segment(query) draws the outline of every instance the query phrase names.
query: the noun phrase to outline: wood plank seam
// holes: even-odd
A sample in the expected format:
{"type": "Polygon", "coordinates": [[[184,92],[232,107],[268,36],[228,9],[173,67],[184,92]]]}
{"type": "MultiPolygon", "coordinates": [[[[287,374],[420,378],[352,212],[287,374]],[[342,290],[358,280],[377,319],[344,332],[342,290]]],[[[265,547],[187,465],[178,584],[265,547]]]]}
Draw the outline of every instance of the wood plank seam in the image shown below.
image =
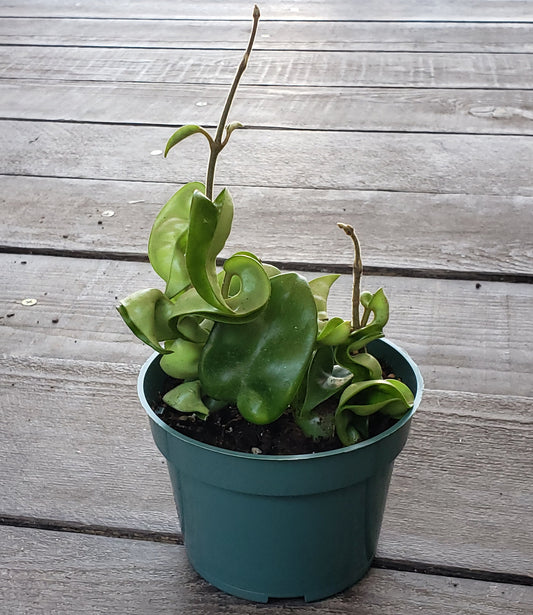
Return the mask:
{"type": "MultiPolygon", "coordinates": [[[[406,277],[428,279],[441,279],[475,281],[517,283],[533,284],[533,274],[521,274],[485,271],[462,271],[453,269],[386,267],[367,265],[365,269],[365,274],[395,277],[406,277]]],[[[99,252],[86,250],[76,250],[45,248],[31,248],[0,244],[0,254],[47,256],[135,262],[149,262],[147,254],[134,254],[108,250],[99,252]]],[[[332,263],[276,261],[269,258],[271,264],[283,270],[319,271],[325,273],[351,274],[351,269],[348,265],[332,263]]],[[[217,259],[217,265],[221,267],[226,259],[217,259]]]]}
{"type": "MultiPolygon", "coordinates": [[[[353,128],[334,128],[336,129],[309,127],[305,128],[286,126],[245,124],[244,128],[251,131],[294,132],[327,133],[335,132],[340,133],[356,134],[360,133],[369,134],[381,133],[388,134],[400,134],[435,135],[458,136],[464,135],[473,136],[518,137],[531,136],[526,133],[501,132],[493,131],[489,132],[461,131],[434,131],[415,129],[403,130],[353,128]]],[[[138,122],[130,121],[126,122],[116,121],[82,120],[13,116],[0,116],[0,122],[6,121],[11,122],[15,121],[21,122],[80,125],[116,126],[166,128],[175,128],[178,124],[172,123],[138,122]]],[[[204,123],[203,127],[209,131],[217,128],[213,125],[204,123]]],[[[520,89],[519,92],[533,91],[526,89],[520,89]]],[[[467,88],[470,90],[475,88],[467,88]]]]}
{"type": "MultiPolygon", "coordinates": [[[[0,525],[4,526],[37,529],[45,531],[50,531],[91,535],[129,540],[137,540],[184,546],[182,532],[173,533],[153,532],[146,530],[134,530],[126,528],[107,528],[106,526],[76,523],[39,518],[19,517],[12,515],[0,515],[0,525]]],[[[492,571],[454,566],[437,565],[418,561],[376,557],[371,566],[377,569],[396,571],[409,572],[434,576],[443,576],[461,579],[466,579],[497,583],[527,586],[533,586],[533,577],[528,575],[505,573],[496,573],[492,571]]]]}
{"type": "MultiPolygon", "coordinates": [[[[74,49],[116,49],[139,50],[185,51],[198,50],[203,48],[185,46],[133,45],[115,44],[69,44],[47,43],[0,43],[0,48],[51,48],[74,49]]],[[[406,54],[417,55],[441,55],[453,53],[460,53],[464,55],[478,55],[482,53],[493,55],[530,55],[529,51],[503,51],[493,50],[489,51],[463,50],[456,52],[445,50],[434,50],[430,51],[420,50],[398,50],[392,51],[361,47],[357,49],[346,49],[341,52],[350,54],[365,53],[394,53],[394,55],[406,54]]],[[[283,53],[288,51],[302,53],[319,53],[323,54],[340,53],[339,49],[329,49],[302,47],[295,46],[289,49],[281,47],[259,48],[255,51],[265,51],[279,53],[283,53]]],[[[235,47],[211,46],[205,50],[216,52],[221,51],[235,51],[235,47]]],[[[261,87],[261,84],[254,84],[261,87]]],[[[414,86],[404,86],[408,88],[414,86]]]]}

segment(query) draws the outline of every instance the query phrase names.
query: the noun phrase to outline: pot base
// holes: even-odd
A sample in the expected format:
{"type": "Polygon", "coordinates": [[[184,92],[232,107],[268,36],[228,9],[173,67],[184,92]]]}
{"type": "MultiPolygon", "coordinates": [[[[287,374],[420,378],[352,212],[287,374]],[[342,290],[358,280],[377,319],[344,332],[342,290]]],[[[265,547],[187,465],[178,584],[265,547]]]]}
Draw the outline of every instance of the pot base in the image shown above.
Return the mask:
{"type": "Polygon", "coordinates": [[[249,601],[261,603],[267,603],[271,600],[286,599],[303,599],[306,603],[314,602],[326,599],[349,588],[359,582],[368,572],[370,565],[364,567],[354,580],[347,584],[341,583],[334,585],[330,583],[325,587],[321,587],[317,586],[308,590],[307,593],[296,595],[292,592],[282,595],[272,595],[262,592],[258,592],[232,585],[214,577],[208,572],[197,569],[192,562],[190,562],[195,571],[205,580],[218,589],[222,590],[226,593],[249,601]]]}

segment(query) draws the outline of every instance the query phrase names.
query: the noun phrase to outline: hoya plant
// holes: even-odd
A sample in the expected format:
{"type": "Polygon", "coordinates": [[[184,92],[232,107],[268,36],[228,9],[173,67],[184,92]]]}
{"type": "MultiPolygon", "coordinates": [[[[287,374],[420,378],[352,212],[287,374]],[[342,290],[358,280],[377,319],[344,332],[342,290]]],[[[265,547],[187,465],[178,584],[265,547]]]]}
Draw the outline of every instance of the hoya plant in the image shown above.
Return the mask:
{"type": "Polygon", "coordinates": [[[164,156],[185,138],[197,134],[206,138],[210,151],[206,183],[190,182],[179,189],[156,215],[148,242],[148,255],[152,267],[165,284],[164,289],[146,289],[135,292],[120,302],[118,309],[123,319],[137,337],[161,354],[161,369],[181,382],[164,395],[164,401],[179,412],[192,413],[203,419],[229,405],[235,406],[246,421],[262,425],[274,422],[284,413],[290,413],[305,435],[314,439],[337,437],[347,447],[369,436],[369,416],[379,412],[397,420],[411,408],[414,400],[411,390],[401,381],[383,377],[381,363],[366,349],[369,343],[381,337],[389,316],[388,302],[382,288],[373,293],[360,291],[362,268],[359,242],[353,228],[345,223],[338,226],[352,239],[355,253],[352,321],[328,315],[327,303],[329,292],[338,275],[325,275],[308,281],[296,273],[288,273],[263,262],[252,252],[240,251],[227,258],[219,269],[216,261],[230,233],[234,208],[229,191],[225,188],[213,199],[216,161],[234,130],[244,127],[239,122],[226,123],[239,81],[246,68],[258,25],[259,11],[256,5],[249,43],[234,79],[214,137],[203,127],[196,125],[181,126],[168,140],[164,156]]]}

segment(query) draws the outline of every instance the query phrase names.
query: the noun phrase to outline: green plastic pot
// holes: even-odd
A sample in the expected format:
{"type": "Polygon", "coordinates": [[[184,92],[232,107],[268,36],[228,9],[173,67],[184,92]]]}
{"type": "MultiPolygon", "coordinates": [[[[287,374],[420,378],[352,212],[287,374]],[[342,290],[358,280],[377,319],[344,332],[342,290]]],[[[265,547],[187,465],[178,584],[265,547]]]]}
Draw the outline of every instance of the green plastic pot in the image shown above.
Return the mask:
{"type": "Polygon", "coordinates": [[[202,577],[225,592],[254,601],[267,602],[269,598],[302,597],[309,602],[330,596],[352,585],[365,575],[375,555],[394,460],[405,445],[412,417],[421,400],[423,382],[419,369],[404,351],[386,340],[376,340],[368,349],[379,359],[384,360],[415,394],[414,408],[392,427],[376,437],[355,445],[323,453],[288,456],[258,455],[234,452],[201,443],[179,433],[165,424],[152,410],[166,376],[159,366],[160,355],[156,353],[145,363],[139,375],[138,388],[139,397],[149,417],[154,441],[167,461],[187,553],[191,564],[202,577]]]}

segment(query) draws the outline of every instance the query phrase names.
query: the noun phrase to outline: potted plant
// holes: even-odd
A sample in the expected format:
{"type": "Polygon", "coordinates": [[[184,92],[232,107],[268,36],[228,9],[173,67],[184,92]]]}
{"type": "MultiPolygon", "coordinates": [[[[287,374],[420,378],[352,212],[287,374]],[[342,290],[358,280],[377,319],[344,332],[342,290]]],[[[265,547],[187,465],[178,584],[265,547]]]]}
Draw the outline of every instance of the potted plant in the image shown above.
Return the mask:
{"type": "Polygon", "coordinates": [[[206,184],[188,183],[169,199],[155,219],[148,243],[149,262],[165,283],[165,289],[144,289],[122,300],[117,310],[135,335],[156,351],[141,370],[138,382],[139,397],[149,417],[154,440],[167,461],[188,555],[193,567],[212,584],[234,595],[258,601],[285,597],[324,598],[352,585],[366,573],[374,556],[394,460],[405,444],[411,420],[422,396],[422,380],[419,370],[405,352],[382,337],[390,308],[383,290],[360,292],[362,268],[358,238],[350,225],[338,224],[352,240],[355,252],[352,321],[327,315],[327,298],[337,275],[325,275],[310,281],[264,263],[251,252],[236,252],[217,270],[217,260],[232,227],[233,203],[226,188],[213,198],[216,158],[240,123],[226,123],[235,92],[250,55],[260,14],[255,6],[252,33],[229,94],[214,138],[200,125],[184,125],[170,137],[164,154],[189,135],[200,134],[208,140],[210,152],[206,184]]]}

